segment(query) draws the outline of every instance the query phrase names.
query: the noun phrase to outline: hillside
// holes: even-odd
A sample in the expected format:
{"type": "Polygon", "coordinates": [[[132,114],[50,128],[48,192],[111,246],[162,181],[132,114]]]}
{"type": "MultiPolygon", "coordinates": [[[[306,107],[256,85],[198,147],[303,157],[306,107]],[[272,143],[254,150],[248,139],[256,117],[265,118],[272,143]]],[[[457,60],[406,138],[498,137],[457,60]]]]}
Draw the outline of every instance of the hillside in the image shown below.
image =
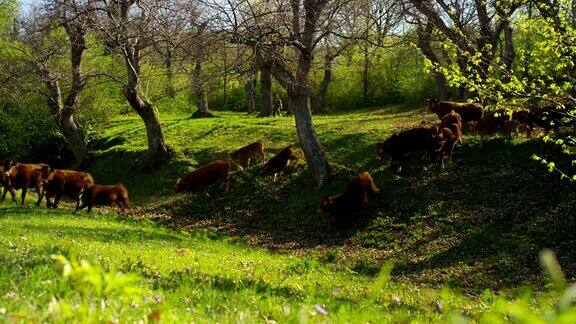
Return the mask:
{"type": "Polygon", "coordinates": [[[423,109],[392,107],[383,109],[315,117],[317,129],[335,170],[335,177],[321,191],[315,188],[308,175],[303,161],[291,172],[275,183],[269,178],[259,178],[256,167],[232,176],[230,192],[225,194],[214,188],[208,197],[201,195],[172,195],[171,190],[177,178],[186,172],[255,140],[265,139],[267,157],[296,142],[293,119],[280,117],[260,119],[236,113],[218,113],[218,118],[193,120],[181,115],[163,116],[167,140],[175,152],[175,158],[164,168],[154,173],[145,170],[145,139],[143,126],[133,116],[116,119],[98,144],[98,162],[92,172],[100,183],[125,182],[135,203],[146,208],[142,212],[164,219],[169,225],[204,231],[215,237],[226,237],[275,250],[314,256],[367,275],[375,275],[387,260],[396,264],[394,274],[398,280],[431,284],[449,283],[462,289],[479,292],[488,287],[500,288],[542,283],[537,255],[544,248],[555,249],[570,278],[576,271],[571,265],[576,261],[573,235],[576,194],[570,184],[560,180],[530,158],[534,154],[555,154],[539,140],[517,139],[510,141],[497,137],[481,143],[477,136],[466,136],[463,144],[456,148],[453,163],[444,170],[417,159],[400,176],[389,171],[388,162],[375,160],[374,143],[399,129],[414,126],[424,120],[433,121],[436,116],[424,114],[423,109]],[[349,179],[362,171],[370,171],[383,193],[344,233],[328,233],[326,216],[316,211],[322,195],[340,192],[349,179]]]}
{"type": "Polygon", "coordinates": [[[182,115],[163,116],[167,137],[175,156],[164,168],[153,173],[144,167],[146,158],[143,127],[133,115],[116,119],[103,137],[91,143],[97,151],[97,164],[91,171],[98,183],[126,183],[135,207],[128,215],[117,215],[115,211],[101,208],[95,215],[73,214],[69,204],[57,211],[17,206],[8,201],[0,206],[0,319],[11,321],[59,321],[81,317],[91,321],[161,319],[170,322],[190,320],[211,321],[280,321],[383,322],[410,320],[441,322],[465,318],[487,321],[508,318],[572,318],[567,309],[557,307],[558,313],[546,313],[559,299],[558,291],[545,287],[538,256],[544,247],[554,250],[568,278],[573,278],[575,258],[573,232],[575,194],[570,184],[559,180],[529,158],[534,154],[554,154],[539,140],[494,138],[481,144],[476,136],[466,136],[463,144],[457,147],[453,163],[442,170],[439,165],[428,165],[418,158],[399,176],[388,171],[387,161],[376,161],[373,143],[399,129],[419,124],[423,120],[435,120],[420,110],[397,107],[344,114],[315,117],[318,131],[336,172],[326,187],[318,191],[311,182],[303,162],[277,182],[257,176],[257,167],[233,174],[229,193],[213,188],[208,195],[175,195],[170,192],[176,177],[253,140],[265,139],[267,157],[296,141],[292,118],[256,118],[234,113],[219,113],[216,119],[192,120],[182,115]],[[317,212],[319,197],[340,191],[350,178],[361,171],[370,171],[383,192],[343,233],[328,232],[326,216],[317,212]],[[84,259],[94,266],[73,262],[84,259]],[[526,294],[526,286],[536,292],[526,294]],[[508,303],[504,298],[519,299],[508,303]]]}

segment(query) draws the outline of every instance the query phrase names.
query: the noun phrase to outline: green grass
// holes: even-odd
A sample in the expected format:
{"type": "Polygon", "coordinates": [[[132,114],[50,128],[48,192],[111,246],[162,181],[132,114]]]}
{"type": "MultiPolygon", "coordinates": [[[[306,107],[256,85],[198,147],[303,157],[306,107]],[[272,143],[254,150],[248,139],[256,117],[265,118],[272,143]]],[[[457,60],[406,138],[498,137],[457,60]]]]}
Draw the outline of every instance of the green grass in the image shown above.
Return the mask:
{"type": "Polygon", "coordinates": [[[316,190],[303,161],[277,182],[257,176],[257,167],[233,174],[228,194],[213,187],[207,195],[175,195],[170,192],[177,177],[254,140],[264,139],[268,158],[288,144],[297,143],[293,118],[257,118],[238,113],[218,112],[218,118],[194,120],[185,115],[163,115],[166,138],[175,155],[161,170],[147,170],[145,129],[136,116],[117,117],[100,138],[89,143],[98,156],[95,167],[90,170],[99,184],[125,183],[136,208],[129,219],[108,212],[91,216],[71,214],[71,210],[50,211],[4,203],[0,207],[0,319],[20,321],[67,320],[66,316],[91,318],[94,322],[118,318],[128,322],[143,318],[157,310],[166,321],[283,321],[300,322],[305,320],[341,322],[444,321],[461,317],[483,320],[502,317],[543,316],[557,300],[558,292],[547,289],[537,255],[546,247],[555,251],[569,281],[576,275],[576,257],[574,235],[576,194],[570,184],[559,179],[531,160],[533,153],[545,156],[558,154],[539,140],[494,138],[481,144],[476,136],[465,136],[465,143],[456,148],[453,163],[444,170],[415,157],[400,176],[389,171],[386,161],[375,161],[374,142],[400,129],[436,119],[418,109],[395,107],[315,117],[315,126],[335,171],[327,186],[316,190]],[[104,267],[95,273],[133,272],[142,278],[137,285],[143,289],[136,304],[122,303],[119,291],[108,297],[110,306],[103,311],[94,305],[100,297],[82,292],[84,286],[62,277],[50,255],[60,254],[104,267]],[[383,193],[341,233],[328,232],[326,216],[316,212],[320,196],[341,192],[349,179],[362,171],[370,171],[383,193]],[[499,299],[498,295],[521,299],[512,305],[499,299]],[[394,266],[389,278],[381,274],[391,262],[394,266]],[[328,309],[328,315],[317,314],[316,303],[328,309]],[[460,293],[450,293],[441,287],[447,287],[460,293]]]}
{"type": "Polygon", "coordinates": [[[201,195],[174,195],[170,192],[176,180],[188,171],[255,140],[265,139],[267,157],[287,146],[297,142],[293,117],[257,118],[237,113],[218,112],[218,118],[194,120],[185,115],[164,115],[167,141],[175,151],[175,158],[165,167],[155,172],[145,170],[146,145],[143,127],[136,116],[117,118],[97,145],[99,160],[92,172],[99,183],[125,182],[130,191],[132,200],[154,214],[171,217],[169,224],[213,232],[216,236],[231,237],[272,249],[317,257],[330,255],[334,262],[370,275],[377,273],[384,262],[391,259],[397,266],[394,274],[399,280],[430,284],[450,283],[465,290],[478,293],[485,288],[511,288],[524,284],[542,285],[537,255],[545,247],[556,251],[570,279],[576,275],[576,268],[569,266],[576,263],[575,240],[572,234],[576,217],[576,194],[571,184],[560,180],[530,158],[534,154],[546,156],[558,154],[539,140],[493,138],[481,144],[477,136],[465,136],[465,143],[456,148],[453,163],[443,170],[437,165],[428,165],[417,156],[400,176],[389,171],[387,161],[376,161],[374,143],[398,130],[435,120],[435,116],[423,114],[423,109],[389,108],[315,117],[315,126],[336,173],[324,188],[317,191],[303,161],[279,182],[257,176],[257,168],[233,175],[229,194],[224,194],[215,188],[208,197],[201,195]],[[348,180],[362,171],[369,171],[384,193],[341,234],[328,233],[326,216],[316,211],[321,196],[342,191],[348,180]]]}
{"type": "MultiPolygon", "coordinates": [[[[155,311],[167,322],[195,321],[256,322],[271,320],[285,322],[324,321],[339,322],[389,322],[393,320],[444,321],[454,317],[483,318],[494,316],[497,304],[502,302],[494,293],[486,292],[481,296],[471,298],[421,285],[417,286],[395,283],[384,275],[376,279],[347,270],[340,270],[317,259],[270,252],[228,240],[212,239],[203,235],[165,229],[148,221],[120,218],[112,214],[91,216],[85,214],[71,215],[71,210],[52,211],[3,205],[0,209],[0,292],[0,318],[9,322],[50,321],[106,321],[118,319],[129,322],[145,319],[155,311]],[[71,259],[85,260],[102,266],[104,270],[95,270],[97,275],[120,272],[138,274],[142,278],[133,285],[141,290],[129,300],[121,302],[122,294],[109,293],[99,296],[93,291],[104,284],[87,286],[62,276],[51,255],[63,255],[71,259]],[[324,315],[315,310],[315,305],[320,305],[329,312],[324,315]],[[100,306],[105,298],[107,307],[100,306]]],[[[538,307],[548,307],[556,297],[555,293],[539,294],[538,307]]],[[[81,276],[79,280],[93,279],[81,276]]]]}

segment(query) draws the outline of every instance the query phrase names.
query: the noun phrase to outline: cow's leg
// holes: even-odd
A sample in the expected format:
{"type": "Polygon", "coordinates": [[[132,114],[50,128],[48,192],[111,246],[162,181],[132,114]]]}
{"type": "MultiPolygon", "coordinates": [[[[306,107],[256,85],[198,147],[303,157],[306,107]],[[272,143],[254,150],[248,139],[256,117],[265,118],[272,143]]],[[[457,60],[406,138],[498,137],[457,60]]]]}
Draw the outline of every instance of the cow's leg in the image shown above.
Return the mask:
{"type": "Polygon", "coordinates": [[[76,211],[79,210],[80,202],[80,195],[79,193],[76,197],[76,205],[75,209],[76,211]]]}
{"type": "Polygon", "coordinates": [[[125,211],[125,207],[123,203],[119,200],[117,200],[116,203],[117,207],[118,206],[120,210],[120,212],[124,213],[125,211]]]}
{"type": "Polygon", "coordinates": [[[82,210],[88,206],[87,204],[83,202],[81,206],[78,206],[78,203],[75,211],[78,212],[76,211],[80,211],[82,210]]]}
{"type": "Polygon", "coordinates": [[[87,213],[91,213],[93,205],[91,202],[89,203],[88,204],[88,208],[87,213]]]}
{"type": "Polygon", "coordinates": [[[28,188],[27,187],[29,186],[25,185],[22,190],[21,199],[21,204],[24,205],[25,200],[27,193],[28,188]]]}
{"type": "Polygon", "coordinates": [[[47,194],[46,197],[46,206],[47,208],[51,208],[53,205],[53,204],[50,200],[50,198],[47,194]]]}
{"type": "Polygon", "coordinates": [[[55,197],[54,199],[53,208],[58,208],[58,205],[62,197],[62,193],[58,193],[55,197]]]}
{"type": "Polygon", "coordinates": [[[278,173],[276,172],[275,171],[274,176],[273,182],[276,182],[277,181],[277,177],[278,173]]]}
{"type": "Polygon", "coordinates": [[[4,201],[6,196],[8,192],[10,192],[12,199],[13,202],[17,202],[16,195],[16,194],[15,190],[11,187],[4,186],[4,191],[1,199],[0,202],[2,202],[4,201]]]}
{"type": "Polygon", "coordinates": [[[43,199],[45,194],[43,189],[42,185],[41,185],[37,183],[35,186],[35,188],[37,192],[38,196],[38,201],[37,199],[36,206],[39,207],[43,199]]]}

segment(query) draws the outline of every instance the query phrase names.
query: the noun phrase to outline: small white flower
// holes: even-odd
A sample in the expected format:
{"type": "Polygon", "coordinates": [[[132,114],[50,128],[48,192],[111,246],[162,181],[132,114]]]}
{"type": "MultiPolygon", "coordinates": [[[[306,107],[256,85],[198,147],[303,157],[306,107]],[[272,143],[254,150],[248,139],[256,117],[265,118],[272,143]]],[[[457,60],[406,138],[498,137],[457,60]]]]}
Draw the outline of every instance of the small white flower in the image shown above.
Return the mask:
{"type": "Polygon", "coordinates": [[[327,315],[328,314],[328,310],[321,305],[320,304],[316,304],[314,307],[314,310],[318,313],[323,315],[327,315]]]}
{"type": "Polygon", "coordinates": [[[7,311],[6,308],[2,308],[4,307],[0,308],[0,315],[5,315],[7,311]]]}

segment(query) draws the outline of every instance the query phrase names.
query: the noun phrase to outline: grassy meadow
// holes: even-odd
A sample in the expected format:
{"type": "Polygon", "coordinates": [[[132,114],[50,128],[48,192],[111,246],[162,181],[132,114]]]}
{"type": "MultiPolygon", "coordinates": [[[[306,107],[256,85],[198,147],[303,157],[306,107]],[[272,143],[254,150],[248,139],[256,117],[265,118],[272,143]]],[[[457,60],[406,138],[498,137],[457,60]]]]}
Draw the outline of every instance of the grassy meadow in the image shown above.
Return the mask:
{"type": "Polygon", "coordinates": [[[543,249],[553,249],[569,283],[575,275],[574,228],[576,194],[571,184],[561,180],[530,158],[535,154],[546,156],[559,154],[537,139],[518,138],[510,141],[497,136],[484,142],[469,134],[455,151],[454,161],[443,170],[416,157],[400,175],[388,170],[388,161],[376,161],[374,143],[400,129],[435,120],[435,116],[425,115],[422,108],[401,106],[314,117],[316,129],[333,166],[334,176],[323,189],[315,189],[303,161],[274,183],[271,178],[260,178],[257,167],[233,173],[228,194],[214,188],[206,195],[175,195],[170,192],[177,177],[252,141],[264,139],[267,158],[297,140],[293,117],[257,118],[238,113],[216,112],[217,118],[194,120],[183,114],[162,115],[166,138],[173,151],[172,160],[154,173],[146,168],[146,131],[136,115],[115,118],[103,135],[89,143],[98,156],[91,171],[98,184],[125,183],[135,208],[124,216],[104,207],[93,214],[73,213],[70,204],[56,211],[33,207],[31,196],[28,206],[20,207],[10,201],[0,204],[0,317],[0,321],[15,322],[121,321],[170,322],[458,322],[465,320],[490,323],[514,320],[521,322],[572,322],[576,311],[566,304],[574,296],[560,275],[554,275],[555,261],[538,256],[543,249]],[[350,178],[363,171],[369,171],[382,191],[348,228],[339,233],[327,232],[327,216],[317,212],[320,196],[340,192],[350,178]],[[541,260],[552,275],[552,280],[542,272],[541,260]]]}

